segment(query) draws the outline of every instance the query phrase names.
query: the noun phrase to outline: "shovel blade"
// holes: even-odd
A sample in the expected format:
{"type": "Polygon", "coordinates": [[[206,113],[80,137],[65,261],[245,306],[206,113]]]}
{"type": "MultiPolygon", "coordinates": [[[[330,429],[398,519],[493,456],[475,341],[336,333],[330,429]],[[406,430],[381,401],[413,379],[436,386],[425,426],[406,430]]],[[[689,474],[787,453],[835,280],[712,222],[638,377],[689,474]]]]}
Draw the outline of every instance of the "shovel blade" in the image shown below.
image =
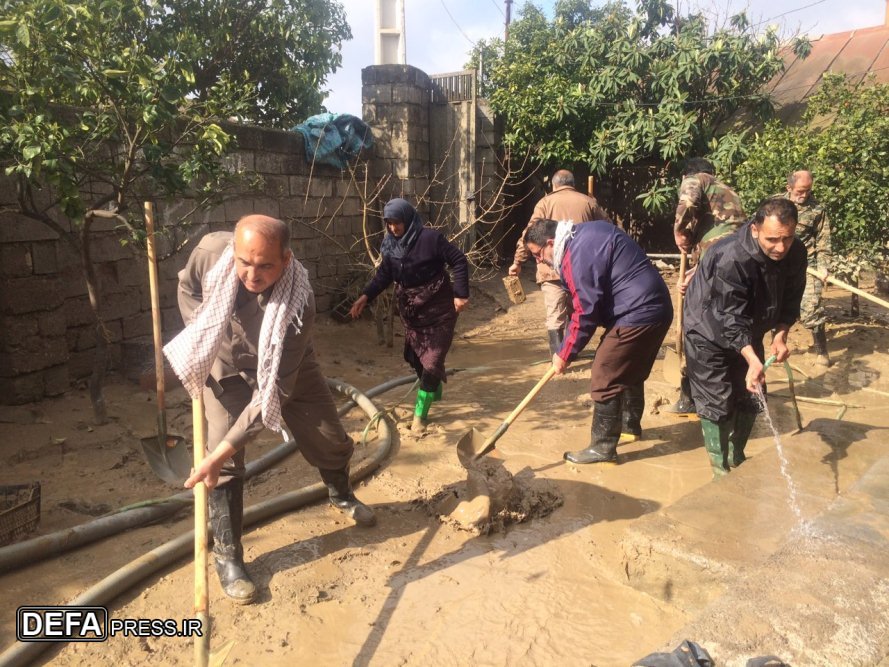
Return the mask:
{"type": "Polygon", "coordinates": [[[157,435],[141,439],[141,444],[147,461],[155,474],[164,481],[170,484],[181,486],[190,474],[192,466],[192,457],[187,448],[184,438],[168,434],[162,438],[157,435]]]}
{"type": "Polygon", "coordinates": [[[664,347],[664,356],[662,368],[664,378],[667,383],[678,387],[681,383],[681,363],[678,355],[676,351],[669,347],[664,347]]]}
{"type": "Polygon", "coordinates": [[[457,445],[458,457],[461,463],[464,467],[469,468],[484,448],[486,440],[485,436],[475,428],[473,428],[461,437],[457,445]]]}

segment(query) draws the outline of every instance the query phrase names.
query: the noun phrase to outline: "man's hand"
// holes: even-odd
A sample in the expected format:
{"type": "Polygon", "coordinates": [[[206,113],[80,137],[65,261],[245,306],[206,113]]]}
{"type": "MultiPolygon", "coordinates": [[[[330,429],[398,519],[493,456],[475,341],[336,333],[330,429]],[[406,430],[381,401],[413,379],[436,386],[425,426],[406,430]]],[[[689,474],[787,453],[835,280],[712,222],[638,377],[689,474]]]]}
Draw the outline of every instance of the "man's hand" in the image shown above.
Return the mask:
{"type": "Polygon", "coordinates": [[[368,301],[367,295],[362,294],[352,305],[349,312],[351,317],[356,320],[360,316],[364,309],[368,301]]]}
{"type": "Polygon", "coordinates": [[[790,351],[787,345],[787,330],[779,329],[774,336],[770,348],[770,356],[773,355],[776,357],[776,362],[784,362],[790,355],[790,351]]]}
{"type": "Polygon", "coordinates": [[[192,475],[185,481],[184,488],[192,488],[200,482],[204,482],[208,490],[212,490],[217,485],[220,472],[223,464],[223,460],[217,461],[212,455],[205,458],[197,470],[192,469],[192,475]]]}
{"type": "Polygon", "coordinates": [[[686,271],[684,278],[681,282],[677,281],[677,288],[680,294],[684,296],[692,278],[695,273],[697,269],[697,265],[686,271]]]}
{"type": "Polygon", "coordinates": [[[558,354],[554,354],[552,360],[552,365],[555,370],[555,374],[559,375],[563,374],[565,370],[568,366],[568,362],[564,361],[558,354]]]}
{"type": "Polygon", "coordinates": [[[747,345],[741,350],[741,354],[748,363],[748,370],[745,377],[745,383],[747,390],[753,393],[757,393],[765,380],[764,368],[763,363],[759,358],[751,345],[747,345]]]}
{"type": "Polygon", "coordinates": [[[468,298],[462,298],[454,297],[454,306],[457,313],[461,312],[467,307],[469,300],[468,298]]]}
{"type": "Polygon", "coordinates": [[[521,265],[515,262],[508,268],[508,274],[511,276],[516,276],[520,275],[521,269],[521,265]]]}

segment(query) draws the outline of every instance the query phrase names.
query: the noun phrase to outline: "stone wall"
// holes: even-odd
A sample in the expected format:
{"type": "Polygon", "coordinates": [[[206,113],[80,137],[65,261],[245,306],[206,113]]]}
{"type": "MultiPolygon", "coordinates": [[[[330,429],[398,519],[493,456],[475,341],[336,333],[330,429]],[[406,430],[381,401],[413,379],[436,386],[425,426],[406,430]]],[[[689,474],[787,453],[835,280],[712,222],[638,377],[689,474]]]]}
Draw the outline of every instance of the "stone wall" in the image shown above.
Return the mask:
{"type": "MultiPolygon", "coordinates": [[[[281,218],[291,225],[294,255],[307,266],[321,313],[342,303],[346,286],[363,285],[372,270],[363,243],[365,223],[372,245],[378,247],[382,235],[381,210],[386,200],[398,196],[421,202],[420,211],[429,215],[428,195],[434,156],[430,155],[430,80],[426,74],[410,66],[379,66],[363,69],[363,116],[374,133],[375,145],[346,171],[307,163],[301,134],[240,125],[228,127],[237,137],[238,147],[227,159],[231,168],[261,177],[261,186],[227,193],[224,203],[188,216],[195,203],[186,199],[154,202],[158,241],[160,296],[164,337],[169,339],[183,327],[176,303],[177,272],[183,267],[196,240],[209,231],[230,230],[244,214],[261,213],[281,218]]],[[[78,255],[66,241],[45,225],[9,211],[17,206],[13,182],[0,176],[0,404],[18,404],[64,393],[72,382],[91,374],[96,342],[96,328],[78,255]]],[[[153,374],[150,300],[145,249],[127,242],[128,236],[111,221],[97,220],[92,237],[92,252],[104,298],[101,312],[109,345],[109,365],[130,377],[153,374]]],[[[56,217],[58,224],[67,231],[66,222],[56,217]]]]}
{"type": "MultiPolygon", "coordinates": [[[[363,201],[350,172],[306,163],[303,137],[295,133],[241,126],[234,128],[240,146],[228,159],[234,166],[262,177],[261,188],[231,193],[221,205],[192,215],[184,226],[178,222],[194,203],[186,200],[155,202],[158,239],[160,298],[164,336],[168,339],[183,327],[176,303],[177,273],[184,265],[195,241],[208,231],[231,230],[238,219],[247,213],[264,213],[290,222],[295,256],[306,265],[315,290],[319,311],[329,310],[334,296],[355,269],[357,241],[361,234],[363,201]]],[[[22,403],[65,392],[72,381],[90,374],[94,356],[96,332],[79,258],[71,247],[46,225],[7,211],[0,213],[0,403],[22,403]]],[[[102,314],[108,335],[110,364],[132,376],[153,366],[147,261],[142,248],[124,242],[126,237],[111,221],[101,220],[94,227],[92,250],[103,294],[102,314]]],[[[5,178],[0,185],[0,209],[14,205],[13,185],[5,178]]],[[[365,163],[359,162],[353,169],[363,177],[365,163]]]]}

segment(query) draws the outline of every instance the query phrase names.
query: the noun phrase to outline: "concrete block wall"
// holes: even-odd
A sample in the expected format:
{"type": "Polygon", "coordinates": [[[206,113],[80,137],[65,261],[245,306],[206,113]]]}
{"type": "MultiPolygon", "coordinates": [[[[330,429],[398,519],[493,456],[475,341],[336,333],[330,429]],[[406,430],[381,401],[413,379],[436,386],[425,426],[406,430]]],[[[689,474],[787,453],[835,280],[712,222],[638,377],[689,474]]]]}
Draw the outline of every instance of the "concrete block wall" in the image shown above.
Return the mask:
{"type": "MultiPolygon", "coordinates": [[[[198,239],[209,231],[230,230],[243,214],[261,213],[281,218],[291,225],[294,255],[307,266],[320,312],[331,309],[346,283],[364,280],[369,272],[364,250],[363,227],[365,180],[370,201],[366,202],[369,231],[380,232],[382,206],[391,197],[428,198],[431,175],[430,140],[430,79],[425,73],[411,66],[386,65],[363,69],[363,117],[374,133],[375,146],[345,171],[306,162],[303,137],[296,133],[240,125],[227,127],[237,136],[238,148],[225,158],[228,166],[237,171],[260,176],[262,187],[227,193],[222,204],[191,214],[196,204],[189,199],[154,200],[163,336],[169,339],[183,327],[176,302],[177,275],[198,239]]],[[[49,227],[14,213],[17,198],[12,180],[0,177],[0,404],[20,404],[65,392],[73,381],[91,374],[96,340],[96,328],[77,251],[49,227]]],[[[103,293],[102,314],[111,366],[131,376],[143,371],[153,371],[150,300],[145,250],[127,242],[127,238],[111,220],[97,220],[93,227],[92,252],[103,293]]],[[[54,220],[62,231],[71,231],[67,221],[58,217],[54,220]]],[[[371,239],[378,247],[382,234],[371,239]]]]}
{"type": "MultiPolygon", "coordinates": [[[[230,230],[242,215],[260,212],[286,220],[291,226],[295,256],[308,267],[319,311],[330,310],[332,297],[355,268],[356,257],[360,260],[363,201],[349,171],[307,163],[301,134],[243,126],[231,126],[238,138],[238,149],[227,158],[229,165],[262,177],[261,188],[230,193],[223,203],[189,217],[187,224],[181,224],[182,217],[195,206],[190,200],[154,201],[158,241],[160,300],[165,340],[170,338],[182,328],[176,300],[177,275],[198,238],[209,231],[230,230]]],[[[97,332],[77,252],[50,227],[8,211],[16,203],[13,185],[7,178],[0,181],[0,233],[0,404],[19,404],[66,392],[72,381],[91,374],[97,332]]],[[[108,339],[110,365],[131,376],[153,368],[150,301],[147,264],[143,249],[129,243],[112,221],[100,220],[93,226],[92,251],[103,294],[102,314],[108,339]]],[[[363,184],[365,164],[361,158],[352,166],[363,184]]],[[[65,231],[71,230],[66,220],[56,220],[65,231]]]]}

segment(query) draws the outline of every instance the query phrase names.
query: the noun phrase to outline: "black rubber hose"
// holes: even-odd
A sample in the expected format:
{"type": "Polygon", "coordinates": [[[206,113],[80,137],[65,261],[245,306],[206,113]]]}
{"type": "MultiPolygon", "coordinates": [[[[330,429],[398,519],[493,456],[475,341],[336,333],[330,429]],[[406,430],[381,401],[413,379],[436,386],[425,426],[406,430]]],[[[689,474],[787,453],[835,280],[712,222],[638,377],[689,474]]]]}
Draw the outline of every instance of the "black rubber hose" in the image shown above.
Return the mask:
{"type": "MultiPolygon", "coordinates": [[[[192,530],[144,554],[108,576],[69,603],[69,605],[107,605],[116,597],[156,571],[173,563],[189,554],[194,548],[194,531],[192,530]]],[[[326,496],[328,490],[319,482],[308,487],[280,495],[247,508],[244,514],[244,522],[246,526],[265,520],[284,512],[293,511],[326,496]]],[[[0,655],[0,667],[14,667],[28,665],[50,645],[44,642],[17,642],[0,655]]],[[[379,446],[371,456],[360,463],[351,476],[353,480],[361,479],[376,470],[388,454],[391,447],[391,430],[386,420],[380,420],[381,437],[379,446]]],[[[378,412],[376,406],[355,388],[340,381],[327,380],[331,387],[348,396],[372,419],[378,412]]],[[[406,381],[415,382],[415,376],[409,376],[406,381]]]]}
{"type": "MultiPolygon", "coordinates": [[[[119,533],[166,519],[192,504],[192,491],[185,491],[177,494],[122,510],[73,527],[0,548],[0,575],[119,533]]],[[[272,467],[298,451],[298,444],[291,439],[247,465],[245,475],[248,479],[272,467]]],[[[416,381],[416,376],[404,376],[384,383],[367,391],[364,395],[370,398],[388,391],[395,387],[416,381]]],[[[341,416],[349,412],[356,404],[348,390],[341,390],[351,399],[337,411],[341,416]]],[[[328,384],[338,391],[348,386],[329,379],[328,384]]],[[[354,479],[359,480],[364,476],[352,475],[354,479]]]]}

